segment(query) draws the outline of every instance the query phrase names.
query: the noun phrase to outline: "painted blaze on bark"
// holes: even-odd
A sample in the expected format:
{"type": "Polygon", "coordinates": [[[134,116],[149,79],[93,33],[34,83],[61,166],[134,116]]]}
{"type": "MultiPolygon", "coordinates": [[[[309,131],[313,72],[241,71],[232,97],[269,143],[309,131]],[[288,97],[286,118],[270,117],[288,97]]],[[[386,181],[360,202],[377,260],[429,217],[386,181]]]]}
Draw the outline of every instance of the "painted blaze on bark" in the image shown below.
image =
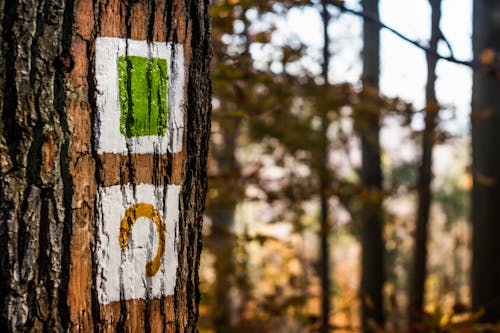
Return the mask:
{"type": "Polygon", "coordinates": [[[120,109],[121,113],[120,122],[120,127],[121,133],[128,137],[134,137],[148,135],[164,135],[167,127],[167,82],[168,78],[167,63],[165,59],[155,58],[148,58],[136,56],[120,56],[118,59],[118,67],[120,98],[120,109]]]}
{"type": "MultiPolygon", "coordinates": [[[[120,179],[119,186],[98,185],[95,249],[94,261],[97,268],[95,286],[100,304],[105,305],[128,300],[151,300],[174,295],[177,263],[176,237],[178,226],[179,187],[183,180],[155,180],[152,176],[150,181],[137,181],[133,179],[120,179]],[[144,222],[135,225],[137,218],[144,222]]],[[[107,158],[105,154],[127,157],[133,154],[142,160],[150,151],[157,155],[169,154],[165,148],[173,145],[173,136],[167,134],[167,112],[172,113],[172,119],[178,119],[184,115],[185,77],[183,52],[175,53],[172,49],[184,50],[183,44],[152,42],[142,40],[104,36],[97,39],[96,65],[96,81],[99,92],[97,110],[100,116],[94,123],[97,142],[103,143],[99,159],[107,158]],[[172,84],[168,84],[167,63],[176,70],[171,76],[172,84]],[[116,142],[125,143],[125,151],[116,150],[116,142]],[[168,109],[167,100],[168,93],[175,102],[168,109]]],[[[122,167],[116,164],[102,170],[104,174],[122,167]]],[[[143,173],[155,176],[155,167],[143,170],[143,173]]],[[[183,132],[183,123],[168,130],[183,132]]],[[[181,140],[175,152],[178,158],[183,149],[181,140]]],[[[134,172],[133,165],[126,166],[134,172]]]]}
{"type": "Polygon", "coordinates": [[[154,258],[150,261],[146,263],[145,271],[147,277],[153,277],[158,271],[161,264],[161,259],[165,249],[165,225],[162,220],[159,212],[153,205],[141,202],[128,208],[125,213],[120,225],[119,242],[122,252],[127,250],[128,241],[132,226],[134,225],[139,218],[143,217],[149,219],[154,222],[158,236],[157,252],[154,258]]]}
{"type": "Polygon", "coordinates": [[[133,153],[141,154],[152,153],[164,154],[169,152],[176,153],[182,151],[182,137],[184,128],[185,86],[186,81],[185,72],[184,45],[180,43],[163,42],[103,36],[97,38],[95,55],[96,83],[98,92],[97,97],[97,117],[95,121],[97,148],[98,153],[128,154],[133,153]]]}

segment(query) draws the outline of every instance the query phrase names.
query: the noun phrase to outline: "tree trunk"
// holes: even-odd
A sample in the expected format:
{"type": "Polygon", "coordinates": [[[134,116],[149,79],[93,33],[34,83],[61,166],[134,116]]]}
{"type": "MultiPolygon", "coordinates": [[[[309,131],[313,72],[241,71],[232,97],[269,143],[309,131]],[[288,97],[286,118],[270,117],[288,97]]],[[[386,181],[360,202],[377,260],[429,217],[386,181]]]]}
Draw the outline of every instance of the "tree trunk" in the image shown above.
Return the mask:
{"type": "Polygon", "coordinates": [[[230,293],[235,286],[235,265],[233,253],[236,243],[236,236],[234,232],[235,213],[236,207],[243,194],[240,182],[241,176],[240,166],[236,158],[237,140],[241,127],[241,121],[237,119],[222,119],[218,120],[219,128],[219,133],[223,138],[221,145],[212,144],[210,154],[217,164],[218,173],[208,180],[217,190],[217,194],[208,199],[207,214],[212,220],[211,234],[206,239],[207,249],[215,255],[215,273],[216,277],[215,290],[215,302],[211,308],[214,321],[214,327],[217,332],[228,332],[235,323],[233,294],[230,293]]]}
{"type": "MultiPolygon", "coordinates": [[[[496,73],[492,75],[483,71],[474,71],[473,78],[472,113],[472,144],[473,166],[472,217],[473,234],[472,247],[472,304],[474,309],[484,308],[486,312],[479,320],[486,322],[497,322],[500,317],[500,253],[500,243],[497,238],[500,233],[500,210],[498,209],[500,201],[500,154],[499,150],[500,142],[500,82],[496,73]]],[[[498,52],[500,48],[500,21],[497,14],[500,10],[500,2],[491,1],[474,1],[473,18],[473,46],[474,58],[479,62],[482,52],[489,48],[498,52]]]]}
{"type": "Polygon", "coordinates": [[[429,46],[430,51],[426,53],[427,63],[426,106],[425,121],[425,127],[423,132],[421,164],[419,168],[418,191],[418,207],[416,224],[414,256],[413,271],[409,302],[409,317],[410,329],[414,329],[415,324],[423,320],[425,286],[425,282],[427,275],[427,251],[428,229],[430,208],[432,199],[431,185],[432,177],[432,155],[435,139],[435,135],[436,123],[439,111],[439,107],[436,96],[435,90],[437,57],[435,56],[439,39],[441,38],[439,25],[441,16],[441,0],[430,0],[432,14],[431,31],[431,38],[429,46]]]}
{"type": "MultiPolygon", "coordinates": [[[[329,321],[330,315],[330,250],[328,239],[330,235],[330,229],[328,217],[329,216],[328,193],[328,152],[328,135],[327,137],[328,123],[327,110],[320,109],[321,119],[321,143],[319,179],[320,193],[320,269],[321,291],[321,313],[320,332],[325,333],[330,331],[330,325],[329,321]]],[[[324,82],[324,86],[328,88],[328,76],[330,60],[328,28],[330,17],[326,0],[322,0],[322,17],[324,42],[323,51],[323,59],[322,74],[324,82]]]]}
{"type": "Polygon", "coordinates": [[[206,188],[206,161],[210,128],[209,30],[208,1],[197,0],[185,1],[140,0],[131,2],[79,0],[39,1],[15,0],[1,3],[0,105],[2,117],[0,131],[1,177],[0,184],[0,327],[5,331],[195,331],[198,314],[198,269],[201,246],[201,228],[206,188]]]}
{"type": "Polygon", "coordinates": [[[213,328],[218,332],[230,332],[235,322],[235,313],[233,294],[231,293],[235,286],[235,263],[233,259],[233,254],[236,243],[236,237],[232,230],[234,226],[235,207],[226,211],[220,210],[208,213],[212,221],[216,221],[213,226],[212,233],[206,238],[206,247],[215,257],[215,262],[214,266],[216,279],[215,283],[214,298],[215,302],[211,306],[213,321],[213,328]]]}
{"type": "MultiPolygon", "coordinates": [[[[361,130],[362,158],[361,180],[364,190],[361,213],[361,223],[362,269],[361,289],[362,317],[363,332],[373,332],[368,322],[372,321],[382,328],[384,324],[383,288],[385,276],[384,271],[384,254],[382,196],[382,173],[379,138],[380,126],[380,113],[376,106],[376,101],[366,101],[373,104],[375,108],[370,107],[359,116],[363,125],[361,130]]],[[[378,24],[364,20],[364,45],[362,53],[363,69],[362,77],[364,94],[367,98],[371,96],[378,96],[379,76],[380,65],[379,60],[380,41],[378,24]]],[[[362,3],[364,12],[378,19],[379,15],[378,6],[378,1],[364,0],[362,3]]]]}

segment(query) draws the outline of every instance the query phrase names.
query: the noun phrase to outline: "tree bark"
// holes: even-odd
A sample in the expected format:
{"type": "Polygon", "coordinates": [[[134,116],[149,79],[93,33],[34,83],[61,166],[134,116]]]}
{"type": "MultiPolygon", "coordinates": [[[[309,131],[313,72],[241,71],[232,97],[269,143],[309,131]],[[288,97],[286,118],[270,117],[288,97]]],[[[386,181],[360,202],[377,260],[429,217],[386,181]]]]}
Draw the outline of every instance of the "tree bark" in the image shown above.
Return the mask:
{"type": "MultiPolygon", "coordinates": [[[[363,70],[362,78],[364,93],[367,99],[366,103],[372,103],[375,107],[369,108],[359,116],[363,125],[361,130],[362,160],[361,179],[364,191],[362,203],[360,233],[362,252],[362,275],[361,284],[362,322],[363,332],[373,332],[373,327],[368,323],[372,321],[382,328],[384,324],[383,288],[385,279],[384,268],[384,242],[383,238],[382,175],[379,137],[380,127],[380,111],[376,106],[377,101],[370,101],[368,96],[378,96],[380,62],[379,58],[380,42],[379,29],[377,25],[364,20],[364,44],[362,52],[363,70]]],[[[379,18],[378,1],[364,0],[362,3],[364,12],[377,19],[379,18]]]]}
{"type": "MultiPolygon", "coordinates": [[[[199,0],[166,2],[162,0],[118,1],[65,0],[43,1],[15,0],[1,3],[0,106],[3,112],[0,127],[1,196],[0,207],[0,328],[5,331],[195,331],[198,314],[198,270],[201,245],[201,228],[206,188],[206,161],[210,128],[210,102],[211,88],[208,70],[210,57],[208,1],[199,0]],[[126,77],[129,106],[146,98],[149,127],[160,128],[161,116],[154,125],[152,119],[153,98],[161,104],[166,95],[152,96],[152,82],[183,82],[178,91],[168,86],[168,118],[178,100],[182,127],[168,127],[168,136],[178,130],[180,149],[167,152],[126,138],[126,152],[106,152],[101,145],[106,118],[101,117],[103,99],[108,92],[99,80],[101,57],[97,45],[101,41],[126,44],[125,57],[128,61],[126,77]],[[138,219],[141,206],[151,207],[148,217],[152,222],[146,242],[158,238],[158,260],[149,267],[141,264],[139,269],[146,269],[146,276],[138,278],[145,295],[132,297],[123,291],[129,281],[120,282],[118,299],[103,303],[103,288],[108,278],[102,252],[108,237],[117,243],[123,240],[120,268],[127,263],[128,251],[141,250],[135,244],[135,231],[124,232],[123,227],[135,230],[129,218],[138,219]],[[146,52],[148,96],[137,96],[130,90],[132,47],[136,43],[146,46],[136,52],[146,52]],[[171,47],[167,67],[169,77],[151,79],[152,53],[171,47]],[[174,267],[173,288],[171,294],[161,285],[155,295],[151,282],[159,269],[163,273],[168,267],[174,267]],[[133,215],[113,222],[116,235],[101,233],[106,216],[122,210],[133,215]],[[161,203],[163,210],[139,202],[144,188],[155,188],[152,200],[161,203]],[[106,195],[112,188],[123,194],[120,201],[110,204],[117,209],[107,209],[106,195]],[[173,246],[168,256],[162,256],[165,242],[173,246]],[[178,196],[168,199],[166,193],[178,188],[178,196]],[[173,227],[164,234],[163,225],[171,222],[173,227]],[[132,205],[125,198],[129,192],[132,205]]],[[[110,82],[118,84],[122,74],[118,73],[110,82]]],[[[123,126],[130,130],[128,117],[123,126]]],[[[108,56],[117,56],[112,49],[108,56]]]]}
{"type": "Polygon", "coordinates": [[[437,58],[435,55],[437,51],[437,46],[441,36],[439,25],[441,16],[441,0],[429,0],[431,7],[432,16],[431,23],[431,38],[429,46],[430,52],[426,53],[427,63],[426,107],[425,120],[425,127],[423,132],[421,164],[419,168],[418,191],[418,206],[416,224],[413,273],[410,292],[409,305],[409,317],[410,329],[415,329],[415,324],[423,320],[425,286],[425,282],[427,275],[427,251],[428,229],[430,208],[432,200],[431,184],[432,180],[432,156],[435,139],[435,132],[439,110],[439,106],[437,100],[435,91],[437,58]]]}
{"type": "MultiPolygon", "coordinates": [[[[500,317],[500,268],[498,264],[500,260],[500,243],[497,238],[500,233],[500,212],[498,208],[500,201],[500,153],[498,148],[500,144],[500,94],[500,81],[496,72],[474,71],[473,78],[472,111],[471,117],[472,123],[472,148],[473,164],[472,217],[473,236],[472,243],[472,305],[475,310],[484,309],[486,313],[479,320],[485,322],[496,323],[500,317]]],[[[474,58],[479,61],[483,52],[488,49],[498,51],[500,47],[500,42],[498,38],[500,31],[500,22],[497,14],[500,10],[500,3],[496,1],[473,1],[473,50],[474,58]]]]}

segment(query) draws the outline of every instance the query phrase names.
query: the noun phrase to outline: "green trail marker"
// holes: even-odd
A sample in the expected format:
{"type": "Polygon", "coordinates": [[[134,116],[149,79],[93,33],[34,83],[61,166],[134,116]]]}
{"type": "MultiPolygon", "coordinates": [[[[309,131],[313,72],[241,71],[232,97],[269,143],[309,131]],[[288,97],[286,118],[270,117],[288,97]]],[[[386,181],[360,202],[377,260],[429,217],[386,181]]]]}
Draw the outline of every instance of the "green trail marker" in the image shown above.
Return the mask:
{"type": "Polygon", "coordinates": [[[120,108],[120,132],[127,137],[154,136],[161,136],[165,134],[168,122],[167,86],[168,78],[167,63],[165,59],[157,58],[151,58],[136,56],[118,56],[118,63],[119,90],[120,108]]]}

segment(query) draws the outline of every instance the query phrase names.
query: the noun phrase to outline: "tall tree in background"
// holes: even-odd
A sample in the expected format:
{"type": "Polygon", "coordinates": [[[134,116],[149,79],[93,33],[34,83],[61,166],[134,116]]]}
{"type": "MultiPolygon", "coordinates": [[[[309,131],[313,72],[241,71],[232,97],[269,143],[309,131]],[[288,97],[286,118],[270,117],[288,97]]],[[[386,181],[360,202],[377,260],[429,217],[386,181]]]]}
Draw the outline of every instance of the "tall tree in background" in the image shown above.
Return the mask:
{"type": "MultiPolygon", "coordinates": [[[[319,145],[319,177],[320,211],[320,264],[321,296],[321,332],[325,333],[330,331],[329,325],[330,311],[330,249],[328,239],[330,235],[329,214],[328,193],[329,178],[327,165],[328,161],[328,151],[329,149],[327,131],[329,126],[327,112],[327,108],[323,107],[319,110],[320,114],[321,123],[320,127],[321,137],[319,145]]],[[[329,84],[328,77],[330,58],[330,42],[328,30],[330,20],[330,16],[328,9],[327,0],[321,0],[322,7],[323,39],[324,43],[323,48],[323,59],[322,70],[323,84],[327,94],[329,84]]]]}
{"type": "Polygon", "coordinates": [[[426,102],[425,115],[425,127],[423,132],[421,158],[419,169],[417,188],[418,194],[418,206],[416,224],[414,255],[413,272],[411,280],[409,303],[409,317],[410,329],[415,329],[415,324],[423,320],[422,316],[424,308],[425,281],[427,276],[427,251],[428,229],[430,208],[432,200],[431,184],[432,178],[432,154],[435,141],[437,121],[439,112],[439,106],[437,101],[435,89],[436,77],[436,66],[438,59],[436,56],[438,43],[442,36],[439,26],[441,15],[441,0],[429,0],[431,8],[431,37],[429,45],[429,50],[426,54],[427,66],[426,102]]]}
{"type": "Polygon", "coordinates": [[[196,331],[198,314],[198,270],[201,247],[201,232],[206,186],[206,163],[210,125],[211,88],[209,74],[210,54],[208,0],[176,1],[153,0],[125,1],[62,0],[50,1],[17,0],[1,1],[0,68],[0,168],[0,331],[22,331],[86,332],[99,331],[196,331]],[[151,144],[138,145],[148,153],[132,152],[133,140],[127,141],[120,153],[98,151],[97,143],[108,117],[95,122],[103,107],[96,102],[112,90],[117,93],[117,82],[124,82],[120,97],[129,102],[118,106],[127,121],[108,122],[115,125],[113,133],[140,136],[153,128],[165,135],[166,110],[172,111],[176,101],[184,100],[177,123],[167,123],[172,139],[177,131],[183,147],[169,152],[151,144]],[[134,285],[124,280],[124,275],[133,276],[139,268],[109,272],[111,266],[118,267],[137,253],[148,251],[137,247],[130,229],[137,217],[149,215],[152,235],[158,236],[157,254],[153,260],[139,266],[145,272],[134,285]],[[130,213],[111,220],[112,232],[99,234],[106,214],[123,210],[130,213]],[[118,259],[103,268],[101,245],[116,244],[111,255],[118,259]],[[166,89],[166,70],[173,82],[183,82],[175,92],[166,89]],[[172,274],[169,280],[153,286],[169,267],[172,274]],[[103,76],[105,82],[99,82],[97,75],[114,68],[115,77],[103,76]],[[101,200],[108,193],[118,193],[117,200],[101,200]],[[110,66],[97,66],[109,57],[116,56],[110,66]],[[110,280],[119,281],[104,291],[102,286],[110,280]],[[157,120],[152,120],[153,99],[156,104],[157,120]],[[139,196],[149,197],[150,203],[136,202],[139,196]],[[98,53],[97,40],[108,52],[98,53]],[[107,79],[111,84],[109,89],[102,88],[107,79]],[[170,218],[166,211],[166,204],[174,217],[170,218]],[[135,72],[135,65],[147,69],[135,72]],[[147,126],[138,121],[147,117],[147,126]],[[166,53],[155,56],[160,48],[166,53]],[[168,91],[168,109],[164,103],[168,91]]]}
{"type": "MultiPolygon", "coordinates": [[[[379,26],[372,21],[364,20],[363,35],[364,46],[362,51],[363,71],[362,76],[364,105],[357,119],[357,126],[361,134],[362,154],[361,180],[363,189],[362,196],[361,221],[360,234],[362,250],[362,271],[361,288],[362,320],[363,332],[372,332],[369,323],[370,319],[380,326],[384,326],[383,284],[384,286],[384,256],[382,190],[382,174],[379,135],[380,129],[380,108],[377,102],[379,83],[380,59],[379,55],[380,45],[379,26]]],[[[362,0],[363,12],[378,20],[379,18],[378,1],[368,0],[362,0]]]]}
{"type": "Polygon", "coordinates": [[[212,127],[215,132],[211,139],[209,171],[209,186],[206,215],[210,217],[212,224],[211,233],[206,237],[205,242],[207,248],[215,257],[214,269],[215,273],[214,303],[211,307],[214,328],[218,331],[224,332],[230,330],[230,326],[234,323],[234,294],[230,294],[235,286],[234,258],[233,254],[236,240],[234,233],[234,227],[236,206],[242,198],[241,173],[240,167],[236,157],[237,141],[240,134],[243,119],[246,91],[241,85],[246,85],[245,79],[252,70],[253,63],[248,49],[250,44],[246,14],[250,4],[243,7],[239,4],[222,1],[214,4],[211,9],[211,14],[213,22],[212,40],[214,52],[212,63],[212,68],[214,87],[214,97],[218,102],[218,106],[214,110],[213,116],[214,126],[212,127]],[[229,45],[223,42],[223,37],[228,35],[240,37],[243,42],[238,45],[238,50],[228,57],[230,45],[234,47],[234,43],[229,45]],[[244,23],[244,29],[239,34],[234,32],[234,23],[236,19],[244,23]],[[233,81],[228,81],[227,77],[233,77],[233,81]]]}
{"type": "Polygon", "coordinates": [[[214,3],[211,9],[213,28],[212,36],[214,53],[212,68],[214,92],[213,133],[211,140],[211,147],[209,169],[209,189],[207,203],[207,214],[212,220],[212,229],[206,239],[207,248],[215,255],[215,272],[216,276],[215,295],[215,304],[210,307],[213,313],[215,330],[236,329],[234,325],[239,318],[235,304],[234,290],[238,289],[243,309],[250,294],[244,278],[238,279],[233,254],[237,240],[234,232],[235,212],[237,205],[242,202],[249,179],[244,175],[237,157],[239,140],[245,140],[252,123],[265,113],[273,114],[288,109],[291,97],[292,80],[287,81],[267,68],[257,69],[250,50],[251,46],[270,46],[282,49],[271,42],[274,29],[273,25],[256,27],[261,19],[286,14],[289,8],[301,4],[301,0],[288,2],[261,0],[246,2],[221,0],[214,3]],[[252,14],[258,17],[250,19],[252,14]]]}
{"type": "MultiPolygon", "coordinates": [[[[486,314],[479,319],[486,322],[497,322],[500,317],[500,243],[498,239],[500,232],[500,212],[499,208],[500,198],[500,85],[499,76],[495,72],[487,73],[483,70],[475,70],[473,77],[472,112],[471,116],[472,122],[473,189],[472,196],[473,256],[472,261],[472,304],[474,309],[484,308],[486,314]]],[[[491,0],[473,1],[473,52],[476,62],[481,61],[487,65],[492,62],[487,55],[500,51],[500,21],[497,16],[500,11],[500,2],[491,0]]]]}

